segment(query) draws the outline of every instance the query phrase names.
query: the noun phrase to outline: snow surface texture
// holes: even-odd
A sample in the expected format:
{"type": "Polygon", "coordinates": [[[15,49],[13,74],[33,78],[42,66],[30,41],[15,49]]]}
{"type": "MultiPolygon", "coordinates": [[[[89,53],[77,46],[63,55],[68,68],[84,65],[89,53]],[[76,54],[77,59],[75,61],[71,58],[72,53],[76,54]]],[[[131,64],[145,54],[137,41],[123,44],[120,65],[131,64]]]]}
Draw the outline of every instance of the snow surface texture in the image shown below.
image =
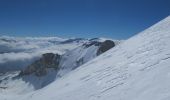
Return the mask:
{"type": "Polygon", "coordinates": [[[59,79],[55,81],[51,84],[42,89],[23,95],[19,94],[15,94],[1,93],[0,96],[0,100],[170,100],[170,39],[170,17],[167,18],[155,25],[135,36],[129,39],[123,43],[105,53],[101,55],[95,59],[85,64],[73,71],[59,79]]]}

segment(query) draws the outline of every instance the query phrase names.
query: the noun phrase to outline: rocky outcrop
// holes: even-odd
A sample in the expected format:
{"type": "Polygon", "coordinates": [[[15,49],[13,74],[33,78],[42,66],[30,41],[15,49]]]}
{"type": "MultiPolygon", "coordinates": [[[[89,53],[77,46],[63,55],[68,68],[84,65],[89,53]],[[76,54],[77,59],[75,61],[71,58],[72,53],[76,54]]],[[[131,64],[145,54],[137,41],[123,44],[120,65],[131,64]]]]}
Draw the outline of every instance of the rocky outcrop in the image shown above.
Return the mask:
{"type": "Polygon", "coordinates": [[[57,54],[49,53],[45,53],[47,54],[43,54],[41,58],[33,63],[25,69],[21,71],[20,75],[26,75],[35,74],[37,76],[43,76],[47,74],[47,70],[50,68],[52,68],[56,70],[58,70],[60,60],[61,56],[57,54]]]}
{"type": "Polygon", "coordinates": [[[115,46],[115,43],[114,42],[110,40],[105,40],[107,41],[102,42],[97,52],[97,55],[99,55],[105,52],[115,46]]]}

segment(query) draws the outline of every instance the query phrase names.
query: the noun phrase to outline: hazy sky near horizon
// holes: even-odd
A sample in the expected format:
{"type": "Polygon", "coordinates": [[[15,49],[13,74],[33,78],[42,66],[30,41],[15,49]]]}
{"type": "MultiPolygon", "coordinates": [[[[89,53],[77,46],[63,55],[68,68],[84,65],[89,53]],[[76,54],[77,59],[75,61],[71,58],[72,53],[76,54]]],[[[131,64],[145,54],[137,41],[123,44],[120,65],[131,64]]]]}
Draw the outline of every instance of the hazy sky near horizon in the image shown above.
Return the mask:
{"type": "Polygon", "coordinates": [[[87,37],[85,38],[94,37],[106,37],[118,39],[125,39],[130,37],[154,24],[162,19],[166,17],[170,14],[170,0],[0,0],[0,35],[21,36],[49,36],[72,37],[87,37]]]}

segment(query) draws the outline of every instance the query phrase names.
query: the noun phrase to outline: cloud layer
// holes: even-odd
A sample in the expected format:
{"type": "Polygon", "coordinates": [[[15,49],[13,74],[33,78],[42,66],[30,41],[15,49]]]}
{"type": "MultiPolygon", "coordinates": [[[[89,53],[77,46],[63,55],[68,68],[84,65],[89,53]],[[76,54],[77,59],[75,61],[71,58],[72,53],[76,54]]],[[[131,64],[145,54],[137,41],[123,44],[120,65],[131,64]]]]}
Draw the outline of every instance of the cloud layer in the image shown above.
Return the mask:
{"type": "Polygon", "coordinates": [[[41,57],[42,54],[51,52],[53,53],[57,53],[62,54],[68,50],[69,50],[73,49],[79,45],[75,43],[60,44],[62,43],[62,42],[67,40],[68,39],[64,39],[56,37],[30,37],[20,38],[4,36],[1,36],[0,39],[0,72],[5,72],[11,70],[19,70],[24,68],[34,61],[40,57],[41,57]]]}

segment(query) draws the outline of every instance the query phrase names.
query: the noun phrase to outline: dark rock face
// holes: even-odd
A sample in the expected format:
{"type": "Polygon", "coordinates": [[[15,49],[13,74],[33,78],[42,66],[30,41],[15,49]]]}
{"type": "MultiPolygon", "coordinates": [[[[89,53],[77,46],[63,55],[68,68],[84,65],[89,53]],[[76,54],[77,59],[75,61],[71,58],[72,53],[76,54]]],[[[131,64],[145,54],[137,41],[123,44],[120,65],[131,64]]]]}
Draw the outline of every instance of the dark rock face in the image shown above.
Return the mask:
{"type": "Polygon", "coordinates": [[[58,59],[59,55],[51,53],[45,53],[47,54],[43,54],[42,58],[40,59],[42,63],[43,64],[47,66],[48,67],[49,67],[54,64],[54,60],[56,60],[55,57],[57,56],[58,59]]]}
{"type": "Polygon", "coordinates": [[[105,52],[115,46],[115,43],[114,42],[110,40],[105,40],[107,41],[102,42],[97,52],[97,55],[99,55],[105,52]]]}
{"type": "MultiPolygon", "coordinates": [[[[93,38],[95,39],[89,40],[91,41],[82,45],[86,48],[87,48],[93,45],[96,46],[100,47],[99,48],[97,51],[97,55],[96,53],[97,56],[105,52],[115,46],[115,43],[111,40],[106,40],[103,42],[96,41],[94,40],[98,38],[93,38]]],[[[79,62],[80,61],[76,62],[79,63],[79,62]]]]}
{"type": "Polygon", "coordinates": [[[41,58],[33,63],[24,70],[21,71],[20,75],[26,75],[35,74],[37,76],[43,76],[47,74],[47,72],[48,68],[52,68],[56,70],[58,69],[59,64],[61,56],[57,54],[49,53],[45,53],[47,54],[43,54],[41,58]]]}

